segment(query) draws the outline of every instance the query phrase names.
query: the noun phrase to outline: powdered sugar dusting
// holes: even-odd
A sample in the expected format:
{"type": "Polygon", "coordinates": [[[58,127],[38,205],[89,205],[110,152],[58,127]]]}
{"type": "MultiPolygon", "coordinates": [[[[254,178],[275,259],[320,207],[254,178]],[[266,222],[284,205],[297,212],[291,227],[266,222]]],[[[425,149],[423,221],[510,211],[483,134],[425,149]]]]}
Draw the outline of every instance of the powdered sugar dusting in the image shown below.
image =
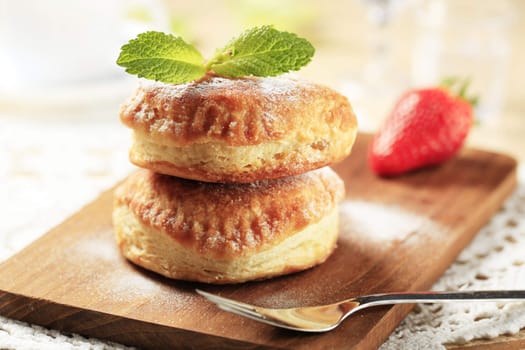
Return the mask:
{"type": "MultiPolygon", "coordinates": [[[[141,305],[140,308],[150,308],[154,310],[175,310],[188,304],[193,296],[192,292],[180,289],[175,286],[162,282],[163,277],[159,276],[154,276],[150,273],[141,273],[141,271],[119,271],[119,273],[112,274],[104,279],[106,284],[100,288],[99,292],[105,292],[104,297],[107,301],[113,303],[132,304],[141,305]]],[[[174,312],[173,317],[176,317],[174,312]]]]}
{"type": "Polygon", "coordinates": [[[117,254],[114,242],[105,239],[89,238],[78,242],[75,248],[75,253],[78,254],[88,255],[90,259],[95,259],[103,261],[114,261],[118,259],[118,254],[117,254]]]}
{"type": "Polygon", "coordinates": [[[341,224],[343,231],[347,228],[371,240],[387,242],[400,241],[404,239],[409,235],[421,230],[425,226],[425,232],[432,232],[441,231],[437,224],[425,217],[406,210],[398,206],[393,206],[361,200],[345,200],[340,204],[341,224]]]}
{"type": "MultiPolygon", "coordinates": [[[[120,254],[114,241],[102,238],[87,238],[77,241],[73,249],[74,254],[71,254],[71,259],[78,259],[85,262],[86,266],[97,264],[103,266],[94,274],[90,274],[82,285],[84,292],[92,295],[94,300],[98,300],[113,305],[121,304],[139,303],[144,307],[152,307],[160,305],[164,307],[177,308],[187,303],[190,296],[184,291],[176,290],[161,281],[162,277],[155,278],[149,273],[143,273],[125,261],[124,257],[120,254]]],[[[63,279],[74,278],[74,276],[62,275],[63,279]]]]}
{"type": "Polygon", "coordinates": [[[263,95],[268,97],[273,96],[283,96],[292,97],[294,96],[293,92],[297,90],[298,81],[294,79],[292,79],[288,76],[282,76],[280,77],[262,78],[257,80],[257,85],[263,95]]]}
{"type": "Polygon", "coordinates": [[[112,291],[111,295],[116,299],[132,299],[141,298],[149,296],[154,296],[161,290],[161,286],[157,283],[139,273],[132,273],[130,274],[115,274],[115,276],[109,280],[110,284],[108,289],[112,291]]]}
{"type": "Polygon", "coordinates": [[[135,111],[134,116],[135,120],[144,122],[148,122],[153,120],[155,116],[155,113],[152,109],[151,110],[147,104],[143,103],[142,105],[141,103],[141,107],[139,110],[135,111]]]}

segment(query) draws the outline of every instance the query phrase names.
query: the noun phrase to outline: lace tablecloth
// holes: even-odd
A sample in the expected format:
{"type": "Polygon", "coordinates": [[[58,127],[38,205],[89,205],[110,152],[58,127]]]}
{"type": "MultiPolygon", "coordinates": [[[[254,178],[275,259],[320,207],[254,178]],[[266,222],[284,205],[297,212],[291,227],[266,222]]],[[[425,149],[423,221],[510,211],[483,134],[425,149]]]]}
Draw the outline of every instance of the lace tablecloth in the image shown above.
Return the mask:
{"type": "MultiPolygon", "coordinates": [[[[126,156],[130,140],[128,130],[117,123],[71,121],[67,124],[45,122],[0,120],[0,214],[0,260],[6,259],[73,213],[132,170],[126,156]]],[[[525,288],[525,183],[522,168],[520,185],[500,210],[434,286],[435,290],[525,288]]],[[[409,348],[442,349],[445,343],[465,342],[477,338],[495,337],[504,334],[516,334],[525,324],[525,303],[454,303],[441,305],[418,305],[398,327],[382,347],[381,350],[409,348]]],[[[0,317],[0,349],[126,349],[122,345],[66,334],[0,317]]]]}

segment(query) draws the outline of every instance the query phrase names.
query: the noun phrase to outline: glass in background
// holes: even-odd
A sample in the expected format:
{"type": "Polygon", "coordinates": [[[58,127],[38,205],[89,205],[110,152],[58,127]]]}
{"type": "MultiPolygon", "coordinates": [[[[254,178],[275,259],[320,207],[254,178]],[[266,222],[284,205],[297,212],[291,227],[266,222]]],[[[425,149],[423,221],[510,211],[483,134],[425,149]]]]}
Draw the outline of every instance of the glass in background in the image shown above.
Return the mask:
{"type": "Polygon", "coordinates": [[[509,30],[513,20],[513,11],[512,4],[505,0],[493,1],[449,0],[429,0],[418,2],[414,12],[416,19],[416,33],[415,42],[412,52],[412,83],[415,87],[437,84],[445,77],[467,77],[471,79],[470,93],[479,96],[479,103],[476,109],[476,115],[483,124],[494,122],[501,115],[505,100],[505,90],[511,52],[511,46],[509,42],[509,30]]]}
{"type": "Polygon", "coordinates": [[[405,68],[396,61],[397,52],[408,44],[406,38],[393,35],[391,27],[398,14],[407,8],[409,1],[405,0],[359,0],[358,4],[364,8],[368,22],[368,28],[361,28],[360,36],[364,37],[366,51],[361,66],[349,74],[341,87],[342,92],[349,97],[359,118],[360,131],[373,131],[377,128],[391,103],[409,84],[409,76],[405,68]]]}

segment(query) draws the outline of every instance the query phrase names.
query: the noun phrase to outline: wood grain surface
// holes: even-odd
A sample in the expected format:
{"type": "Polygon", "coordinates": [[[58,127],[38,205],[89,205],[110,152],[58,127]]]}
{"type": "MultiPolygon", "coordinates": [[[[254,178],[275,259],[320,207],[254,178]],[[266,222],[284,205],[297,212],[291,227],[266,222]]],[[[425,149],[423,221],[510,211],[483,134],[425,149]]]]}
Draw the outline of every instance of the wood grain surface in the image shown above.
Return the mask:
{"type": "Polygon", "coordinates": [[[121,257],[114,243],[111,221],[112,189],[107,192],[18,254],[0,265],[0,314],[9,317],[57,329],[110,340],[147,349],[205,348],[358,349],[373,349],[378,347],[410,310],[410,305],[372,308],[350,318],[334,331],[322,334],[305,334],[279,329],[221,311],[193,292],[197,288],[264,306],[285,307],[330,302],[362,294],[391,291],[427,290],[454,260],[459,253],[500,206],[516,184],[516,161],[506,156],[467,148],[456,158],[442,166],[391,179],[381,179],[371,174],[366,165],[366,151],[370,136],[360,134],[352,155],[333,168],[345,179],[347,197],[341,206],[341,233],[336,251],[324,264],[304,272],[265,281],[237,285],[217,286],[169,280],[130,264],[121,257]]]}

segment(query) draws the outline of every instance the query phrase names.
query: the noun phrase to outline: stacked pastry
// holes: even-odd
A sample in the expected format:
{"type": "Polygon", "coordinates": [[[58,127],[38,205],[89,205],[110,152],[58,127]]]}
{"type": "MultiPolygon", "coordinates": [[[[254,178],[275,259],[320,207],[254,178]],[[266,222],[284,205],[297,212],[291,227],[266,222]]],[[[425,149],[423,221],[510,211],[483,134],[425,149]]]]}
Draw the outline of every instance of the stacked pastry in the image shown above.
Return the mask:
{"type": "Polygon", "coordinates": [[[130,155],[131,161],[143,169],[133,174],[116,191],[113,219],[119,248],[127,259],[145,268],[171,278],[214,283],[231,283],[271,277],[305,269],[325,261],[335,247],[338,235],[338,204],[344,197],[344,182],[327,166],[348,156],[356,136],[356,118],[347,99],[329,88],[287,76],[267,78],[228,78],[208,76],[199,81],[177,85],[156,83],[140,86],[135,93],[121,108],[120,115],[122,122],[133,130],[134,139],[130,155]]]}

